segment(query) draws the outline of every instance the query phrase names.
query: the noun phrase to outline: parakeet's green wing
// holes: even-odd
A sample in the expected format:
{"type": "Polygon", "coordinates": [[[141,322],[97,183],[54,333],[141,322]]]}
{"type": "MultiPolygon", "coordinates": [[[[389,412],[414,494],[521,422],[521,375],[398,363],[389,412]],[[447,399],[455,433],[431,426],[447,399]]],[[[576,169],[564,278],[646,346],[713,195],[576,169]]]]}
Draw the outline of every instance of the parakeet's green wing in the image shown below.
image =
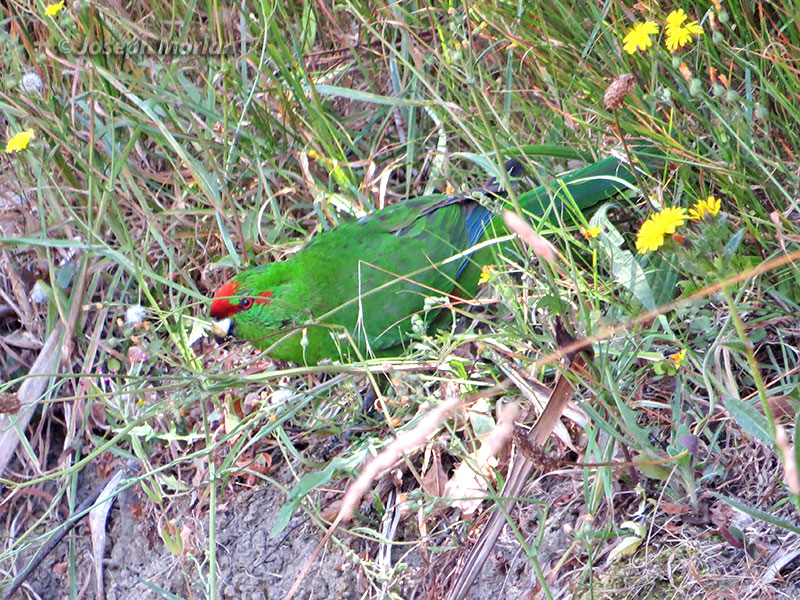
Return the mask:
{"type": "Polygon", "coordinates": [[[367,216],[359,221],[348,223],[315,238],[304,251],[301,264],[307,267],[312,286],[326,293],[316,298],[314,317],[322,318],[325,310],[327,322],[351,327],[356,322],[352,335],[361,348],[366,341],[373,351],[398,345],[411,327],[410,317],[423,309],[425,296],[438,295],[452,291],[460,262],[441,263],[467,248],[467,232],[465,224],[466,207],[447,198],[419,198],[367,216]]]}

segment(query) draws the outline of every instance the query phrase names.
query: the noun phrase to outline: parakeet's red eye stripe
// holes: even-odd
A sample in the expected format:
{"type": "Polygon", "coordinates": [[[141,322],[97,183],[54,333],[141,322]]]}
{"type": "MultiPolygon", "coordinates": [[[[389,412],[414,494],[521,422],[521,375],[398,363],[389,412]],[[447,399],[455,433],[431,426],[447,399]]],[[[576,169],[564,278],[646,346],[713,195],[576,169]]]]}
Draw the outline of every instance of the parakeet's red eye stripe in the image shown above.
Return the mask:
{"type": "Polygon", "coordinates": [[[237,313],[239,309],[238,304],[231,304],[230,299],[237,294],[238,284],[234,281],[229,281],[219,288],[214,297],[211,307],[210,313],[212,318],[219,319],[227,318],[237,313]]]}
{"type": "Polygon", "coordinates": [[[255,304],[259,304],[266,305],[270,304],[272,296],[272,291],[265,291],[261,293],[255,299],[255,304]]]}

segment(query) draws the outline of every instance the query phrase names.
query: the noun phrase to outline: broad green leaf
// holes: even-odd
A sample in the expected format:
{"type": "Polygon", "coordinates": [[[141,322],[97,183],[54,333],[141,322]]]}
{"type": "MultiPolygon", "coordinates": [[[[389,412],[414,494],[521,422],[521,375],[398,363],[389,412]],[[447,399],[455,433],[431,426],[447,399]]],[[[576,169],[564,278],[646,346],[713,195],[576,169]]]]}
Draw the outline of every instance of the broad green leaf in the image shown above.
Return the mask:
{"type": "Polygon", "coordinates": [[[742,240],[744,232],[744,228],[738,230],[726,244],[723,250],[723,255],[727,257],[733,256],[738,248],[742,240]]]}
{"type": "Polygon", "coordinates": [[[349,473],[362,463],[372,445],[366,442],[363,446],[346,457],[335,457],[323,470],[305,474],[294,486],[288,496],[286,502],[279,511],[270,534],[273,538],[280,534],[288,524],[294,512],[304,498],[315,489],[329,482],[339,472],[349,473]]]}
{"type": "Polygon", "coordinates": [[[748,433],[760,441],[770,446],[774,446],[774,443],[766,417],[752,405],[745,402],[734,396],[727,396],[725,399],[725,405],[734,420],[740,426],[748,433]]]}
{"type": "Polygon", "coordinates": [[[331,469],[329,464],[329,467],[323,470],[307,474],[300,479],[290,492],[288,500],[280,509],[276,517],[276,520],[270,533],[271,538],[278,536],[288,524],[294,512],[304,497],[318,487],[327,483],[331,480],[334,474],[334,469],[331,469]]]}
{"type": "Polygon", "coordinates": [[[590,220],[590,226],[602,226],[603,230],[599,237],[600,242],[599,247],[611,264],[611,271],[615,280],[632,294],[642,305],[646,310],[655,310],[656,304],[653,293],[642,268],[629,250],[621,248],[623,244],[623,238],[616,228],[609,219],[607,213],[612,205],[608,204],[600,207],[590,220]]]}
{"type": "Polygon", "coordinates": [[[767,512],[747,505],[730,497],[712,491],[710,494],[746,514],[752,517],[800,535],[800,526],[767,512]]]}

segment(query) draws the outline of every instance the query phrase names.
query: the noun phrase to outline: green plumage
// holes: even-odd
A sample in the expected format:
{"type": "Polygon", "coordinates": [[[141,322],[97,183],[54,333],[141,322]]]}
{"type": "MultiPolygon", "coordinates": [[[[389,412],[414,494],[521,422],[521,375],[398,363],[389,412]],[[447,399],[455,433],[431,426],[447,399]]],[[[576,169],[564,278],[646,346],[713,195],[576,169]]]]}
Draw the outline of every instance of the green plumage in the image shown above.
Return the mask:
{"type": "MultiPolygon", "coordinates": [[[[317,235],[311,242],[284,262],[268,264],[241,272],[216,293],[211,313],[216,318],[231,318],[233,336],[249,341],[262,350],[272,347],[269,353],[273,358],[314,365],[324,358],[354,359],[353,342],[363,356],[380,355],[400,347],[411,327],[411,316],[423,312],[425,297],[455,294],[468,297],[475,292],[481,265],[492,259],[494,250],[477,253],[463,271],[464,259],[447,260],[470,247],[468,222],[486,210],[474,200],[475,195],[421,197],[380,210],[317,235]]],[[[628,181],[634,180],[630,169],[612,157],[562,178],[578,208],[586,209],[616,193],[620,186],[602,177],[612,176],[628,181]],[[581,183],[577,181],[589,177],[594,179],[581,183]]],[[[523,209],[537,216],[560,208],[560,202],[551,203],[552,192],[541,187],[519,197],[523,209]]],[[[658,155],[638,157],[652,167],[664,160],[658,155]]],[[[503,227],[501,218],[491,220],[493,228],[503,227]]],[[[473,231],[473,241],[483,232],[473,231]]]]}
{"type": "Polygon", "coordinates": [[[466,247],[465,211],[456,203],[442,205],[442,198],[421,198],[376,212],[359,221],[349,222],[318,235],[301,250],[284,262],[268,264],[245,271],[236,277],[237,295],[245,297],[257,296],[260,291],[271,290],[273,295],[268,305],[257,305],[234,316],[234,336],[252,341],[257,348],[265,349],[278,340],[272,333],[319,323],[325,325],[305,327],[305,334],[297,332],[270,353],[275,358],[302,363],[315,363],[326,357],[338,356],[340,347],[344,352],[351,345],[344,333],[345,327],[362,352],[368,343],[373,352],[399,345],[409,328],[409,316],[421,309],[426,295],[441,294],[452,290],[459,264],[455,261],[437,268],[425,268],[443,261],[466,247]],[[416,283],[399,279],[396,275],[411,276],[416,283]],[[307,339],[305,351],[301,345],[303,334],[307,339]]]}

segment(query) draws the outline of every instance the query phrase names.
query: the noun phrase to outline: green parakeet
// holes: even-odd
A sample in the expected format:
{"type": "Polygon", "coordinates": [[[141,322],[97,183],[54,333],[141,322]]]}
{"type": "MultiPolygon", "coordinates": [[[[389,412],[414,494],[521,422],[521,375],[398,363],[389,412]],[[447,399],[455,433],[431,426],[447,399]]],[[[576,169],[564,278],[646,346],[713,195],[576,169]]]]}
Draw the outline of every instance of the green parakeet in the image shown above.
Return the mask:
{"type": "MultiPolygon", "coordinates": [[[[504,197],[505,193],[494,179],[485,186],[466,194],[425,196],[398,203],[320,233],[287,260],[244,270],[219,288],[213,299],[210,312],[218,335],[232,335],[267,350],[272,358],[313,365],[325,358],[354,358],[353,345],[364,355],[384,355],[401,346],[412,326],[411,317],[424,311],[426,297],[449,295],[471,297],[476,290],[481,258],[487,260],[486,251],[470,257],[464,252],[480,241],[490,223],[504,231],[503,223],[481,200],[504,197]]],[[[635,181],[631,167],[615,158],[607,158],[561,178],[579,209],[586,210],[618,192],[621,186],[614,180],[635,181]]],[[[536,217],[561,209],[564,190],[556,186],[552,190],[541,187],[518,197],[522,209],[536,217]]],[[[641,166],[652,168],[663,163],[663,155],[648,147],[636,149],[641,166]]],[[[510,176],[518,176],[523,168],[513,159],[506,164],[510,176]]]]}

